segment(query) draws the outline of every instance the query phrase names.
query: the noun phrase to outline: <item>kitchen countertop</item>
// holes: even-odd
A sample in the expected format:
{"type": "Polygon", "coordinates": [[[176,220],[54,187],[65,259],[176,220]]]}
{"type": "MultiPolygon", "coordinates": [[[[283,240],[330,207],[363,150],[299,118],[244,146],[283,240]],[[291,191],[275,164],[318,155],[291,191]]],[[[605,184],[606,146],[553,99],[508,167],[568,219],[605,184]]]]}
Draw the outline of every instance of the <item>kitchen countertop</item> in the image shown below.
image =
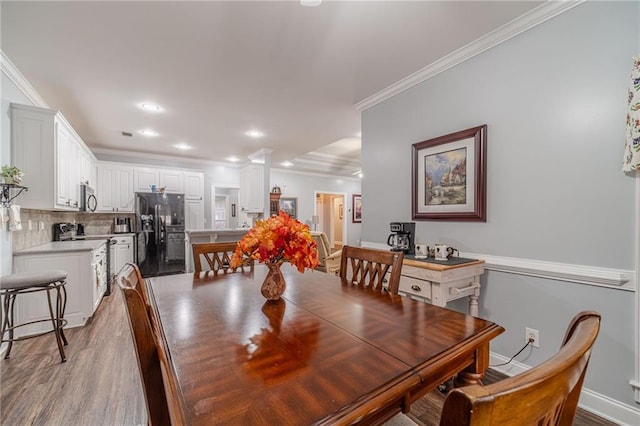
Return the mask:
{"type": "Polygon", "coordinates": [[[82,251],[91,251],[99,248],[105,244],[105,241],[101,239],[97,239],[93,240],[85,240],[59,241],[51,242],[21,250],[15,251],[12,253],[16,256],[41,253],[73,252],[82,251]]]}
{"type": "Polygon", "coordinates": [[[115,234],[93,234],[80,236],[76,236],[74,240],[88,240],[101,239],[114,238],[126,236],[133,236],[136,234],[134,233],[119,233],[115,234]]]}
{"type": "Polygon", "coordinates": [[[185,233],[192,236],[208,235],[213,234],[243,234],[249,231],[250,228],[237,228],[235,229],[209,229],[189,230],[185,230],[185,233]]]}

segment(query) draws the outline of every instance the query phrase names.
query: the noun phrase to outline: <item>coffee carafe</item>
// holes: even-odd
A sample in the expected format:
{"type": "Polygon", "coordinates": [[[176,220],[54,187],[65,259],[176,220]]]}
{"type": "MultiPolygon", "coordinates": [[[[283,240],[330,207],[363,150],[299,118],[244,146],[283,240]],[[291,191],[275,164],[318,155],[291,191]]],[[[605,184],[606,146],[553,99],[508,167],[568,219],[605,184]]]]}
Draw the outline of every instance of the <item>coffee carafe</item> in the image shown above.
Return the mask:
{"type": "Polygon", "coordinates": [[[387,244],[391,247],[391,251],[395,251],[402,252],[406,254],[414,254],[415,222],[390,222],[390,229],[392,233],[388,237],[387,244]]]}

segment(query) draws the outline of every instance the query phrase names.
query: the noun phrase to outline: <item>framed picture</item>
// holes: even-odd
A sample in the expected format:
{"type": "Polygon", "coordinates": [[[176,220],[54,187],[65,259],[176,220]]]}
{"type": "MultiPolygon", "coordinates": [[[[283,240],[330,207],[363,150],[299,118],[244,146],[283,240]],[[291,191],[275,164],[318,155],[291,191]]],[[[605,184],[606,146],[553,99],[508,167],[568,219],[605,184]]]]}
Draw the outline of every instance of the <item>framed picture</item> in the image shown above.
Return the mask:
{"type": "Polygon", "coordinates": [[[360,223],[362,218],[362,205],[361,194],[353,194],[352,198],[353,222],[354,223],[360,223]]]}
{"type": "Polygon", "coordinates": [[[293,198],[281,197],[279,200],[279,209],[284,211],[290,216],[295,219],[297,219],[297,198],[293,198]]]}
{"type": "Polygon", "coordinates": [[[486,142],[487,124],[421,142],[412,145],[412,220],[418,220],[486,221],[486,142]]]}

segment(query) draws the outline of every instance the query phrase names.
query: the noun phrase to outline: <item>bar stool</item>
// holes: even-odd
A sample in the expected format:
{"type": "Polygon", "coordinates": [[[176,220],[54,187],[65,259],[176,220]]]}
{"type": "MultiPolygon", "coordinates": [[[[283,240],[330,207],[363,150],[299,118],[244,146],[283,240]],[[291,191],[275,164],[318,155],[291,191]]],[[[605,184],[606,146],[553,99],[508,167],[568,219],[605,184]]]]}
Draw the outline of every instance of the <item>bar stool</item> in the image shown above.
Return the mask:
{"type": "Polygon", "coordinates": [[[8,346],[5,359],[9,358],[13,342],[41,336],[53,332],[55,335],[62,362],[66,362],[66,356],[63,349],[63,344],[68,345],[63,328],[68,322],[63,318],[66,306],[66,289],[65,289],[67,273],[61,270],[44,270],[46,271],[17,273],[0,277],[0,296],[4,297],[3,303],[2,342],[8,342],[8,346]],[[47,295],[50,318],[30,321],[22,324],[15,324],[14,315],[15,300],[18,295],[31,293],[45,291],[47,295]],[[14,329],[27,325],[51,321],[53,329],[32,335],[14,338],[14,329]],[[56,307],[54,311],[51,294],[55,290],[56,307]],[[9,337],[5,340],[5,334],[8,330],[9,337]]]}

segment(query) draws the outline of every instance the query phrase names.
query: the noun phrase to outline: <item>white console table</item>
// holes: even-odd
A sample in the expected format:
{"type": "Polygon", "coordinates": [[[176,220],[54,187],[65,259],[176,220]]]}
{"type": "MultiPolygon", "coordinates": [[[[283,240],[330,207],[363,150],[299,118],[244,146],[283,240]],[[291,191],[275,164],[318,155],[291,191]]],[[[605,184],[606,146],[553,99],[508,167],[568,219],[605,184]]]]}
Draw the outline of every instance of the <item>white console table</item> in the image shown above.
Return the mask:
{"type": "Polygon", "coordinates": [[[478,317],[478,298],[480,294],[480,277],[484,272],[484,260],[475,260],[465,263],[449,265],[405,258],[403,262],[399,291],[409,297],[429,300],[432,304],[442,307],[446,307],[447,302],[464,297],[469,297],[469,314],[478,317]]]}

